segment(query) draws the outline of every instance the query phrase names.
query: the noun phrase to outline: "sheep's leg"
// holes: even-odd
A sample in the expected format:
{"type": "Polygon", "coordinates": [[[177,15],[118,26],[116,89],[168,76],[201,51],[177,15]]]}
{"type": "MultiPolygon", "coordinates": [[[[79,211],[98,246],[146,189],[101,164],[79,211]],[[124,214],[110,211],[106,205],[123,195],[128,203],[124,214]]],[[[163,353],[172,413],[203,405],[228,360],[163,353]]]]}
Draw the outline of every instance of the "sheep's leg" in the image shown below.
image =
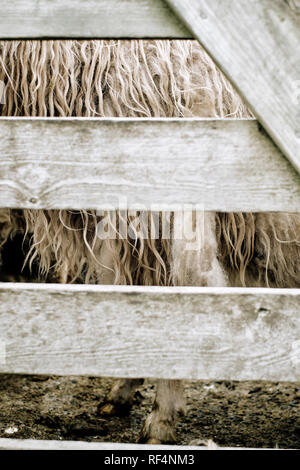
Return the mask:
{"type": "Polygon", "coordinates": [[[139,442],[146,442],[152,444],[169,443],[175,441],[175,432],[174,430],[177,417],[182,414],[185,414],[185,401],[183,391],[183,382],[179,380],[158,380],[157,385],[157,391],[152,412],[147,417],[142,430],[139,442]]]}
{"type": "Polygon", "coordinates": [[[144,379],[118,379],[115,383],[106,398],[104,402],[99,405],[98,409],[100,415],[121,415],[128,414],[131,408],[133,401],[134,393],[139,386],[143,384],[144,379]]]}
{"type": "MultiPolygon", "coordinates": [[[[134,393],[139,386],[143,384],[144,379],[118,379],[114,384],[112,388],[103,402],[99,404],[98,411],[100,415],[122,415],[126,414],[130,411],[133,401],[134,393]]],[[[102,244],[100,261],[113,270],[113,260],[109,250],[105,241],[102,244]]],[[[102,284],[114,284],[114,275],[113,271],[104,271],[100,273],[98,282],[102,284]]]]}
{"type": "MultiPolygon", "coordinates": [[[[180,238],[174,240],[172,246],[172,265],[173,281],[175,285],[214,286],[226,286],[227,282],[226,277],[217,258],[217,245],[215,227],[215,213],[198,213],[193,212],[185,214],[184,222],[179,216],[176,220],[176,214],[174,214],[174,233],[179,234],[180,225],[190,226],[195,233],[194,242],[189,233],[180,238]]],[[[175,432],[174,430],[178,414],[184,410],[184,402],[182,390],[182,383],[177,380],[159,380],[157,392],[152,412],[146,419],[142,432],[140,440],[147,443],[171,442],[175,440],[175,432]]]]}

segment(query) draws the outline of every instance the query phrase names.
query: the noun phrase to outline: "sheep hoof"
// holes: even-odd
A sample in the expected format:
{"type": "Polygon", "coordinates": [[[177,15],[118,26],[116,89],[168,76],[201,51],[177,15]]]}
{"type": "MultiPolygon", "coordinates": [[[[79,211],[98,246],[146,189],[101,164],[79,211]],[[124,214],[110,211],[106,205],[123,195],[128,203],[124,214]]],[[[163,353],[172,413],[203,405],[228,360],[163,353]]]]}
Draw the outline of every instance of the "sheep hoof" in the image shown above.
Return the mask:
{"type": "Polygon", "coordinates": [[[142,433],[137,439],[136,442],[140,444],[158,445],[167,444],[174,444],[175,442],[175,440],[163,441],[157,438],[152,437],[148,437],[146,436],[142,433]]]}
{"type": "Polygon", "coordinates": [[[114,405],[110,403],[107,403],[97,409],[100,415],[107,415],[112,416],[110,415],[115,415],[115,407],[114,405]]]}
{"type": "Polygon", "coordinates": [[[159,440],[154,438],[151,438],[147,440],[146,444],[155,445],[159,445],[163,443],[159,440]]]}
{"type": "Polygon", "coordinates": [[[136,443],[143,444],[157,445],[166,444],[172,444],[176,443],[176,438],[172,430],[170,430],[167,434],[163,432],[162,433],[158,433],[157,437],[151,436],[151,433],[147,432],[148,431],[144,428],[137,439],[136,443]]]}
{"type": "Polygon", "coordinates": [[[99,404],[97,411],[100,416],[125,416],[129,414],[131,408],[130,404],[120,404],[109,402],[106,402],[99,404]]]}

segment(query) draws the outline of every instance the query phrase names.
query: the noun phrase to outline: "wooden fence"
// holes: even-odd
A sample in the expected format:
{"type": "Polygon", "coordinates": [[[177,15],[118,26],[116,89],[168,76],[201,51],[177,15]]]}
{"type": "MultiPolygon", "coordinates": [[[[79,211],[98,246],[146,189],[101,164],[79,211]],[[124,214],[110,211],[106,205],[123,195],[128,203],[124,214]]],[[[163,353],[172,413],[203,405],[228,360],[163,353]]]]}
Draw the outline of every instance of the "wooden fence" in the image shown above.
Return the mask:
{"type": "MultiPolygon", "coordinates": [[[[0,206],[27,208],[117,208],[119,196],[128,196],[129,203],[148,208],[154,202],[159,210],[177,203],[200,204],[207,210],[240,211],[300,211],[299,95],[300,63],[296,53],[299,41],[299,8],[293,1],[273,0],[241,0],[232,7],[230,0],[87,0],[12,0],[1,6],[0,35],[1,39],[22,38],[178,38],[195,37],[203,44],[249,104],[260,123],[254,120],[168,119],[73,119],[0,118],[0,206]],[[172,13],[169,6],[177,13],[183,23],[172,13]]],[[[300,380],[300,341],[299,290],[135,287],[21,284],[0,284],[0,371],[18,373],[77,374],[159,378],[300,380]]],[[[0,448],[23,447],[27,445],[1,439],[0,448]]],[[[54,444],[36,443],[37,448],[54,444]]]]}

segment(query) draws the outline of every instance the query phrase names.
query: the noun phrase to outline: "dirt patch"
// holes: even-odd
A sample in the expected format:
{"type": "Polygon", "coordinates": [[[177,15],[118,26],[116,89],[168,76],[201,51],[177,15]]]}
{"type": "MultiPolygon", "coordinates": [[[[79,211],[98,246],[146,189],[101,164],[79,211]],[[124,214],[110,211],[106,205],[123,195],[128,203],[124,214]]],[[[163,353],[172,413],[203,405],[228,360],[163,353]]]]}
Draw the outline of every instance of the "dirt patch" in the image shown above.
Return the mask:
{"type": "MultiPolygon", "coordinates": [[[[150,412],[155,390],[154,383],[148,382],[141,387],[129,416],[103,419],[97,416],[97,406],[104,398],[112,383],[111,379],[88,377],[54,377],[13,375],[1,374],[0,379],[1,402],[0,407],[0,437],[97,441],[126,442],[136,442],[146,413],[150,412]]],[[[201,440],[212,439],[221,446],[237,446],[278,448],[300,448],[300,384],[288,383],[214,381],[192,381],[186,383],[185,391],[187,399],[187,414],[177,425],[178,444],[186,445],[201,440]]]]}

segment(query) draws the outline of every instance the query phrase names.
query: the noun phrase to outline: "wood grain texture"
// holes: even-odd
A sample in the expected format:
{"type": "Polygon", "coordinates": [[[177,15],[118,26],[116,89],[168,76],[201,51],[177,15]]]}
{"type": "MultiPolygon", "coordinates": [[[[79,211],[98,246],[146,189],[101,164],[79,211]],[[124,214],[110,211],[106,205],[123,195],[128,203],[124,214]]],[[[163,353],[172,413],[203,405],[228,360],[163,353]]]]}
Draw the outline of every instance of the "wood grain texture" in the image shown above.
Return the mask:
{"type": "MultiPolygon", "coordinates": [[[[216,448],[201,446],[188,446],[166,445],[157,445],[135,444],[120,443],[100,442],[70,441],[44,440],[22,439],[4,438],[0,438],[0,450],[113,450],[118,450],[129,451],[135,450],[148,451],[161,450],[165,451],[167,450],[182,451],[205,450],[215,450],[216,448]]],[[[218,447],[219,450],[253,450],[239,447],[234,448],[218,447]]]]}
{"type": "Polygon", "coordinates": [[[264,127],[293,165],[300,173],[300,61],[298,52],[300,40],[300,9],[296,2],[288,2],[284,0],[240,0],[236,3],[229,0],[165,0],[183,20],[211,55],[246,100],[256,116],[264,127]]]}
{"type": "Polygon", "coordinates": [[[300,321],[299,308],[300,290],[222,288],[98,286],[93,285],[17,284],[1,283],[0,288],[0,341],[4,344],[5,354],[0,360],[0,372],[17,373],[130,377],[248,380],[300,381],[300,321]]]}
{"type": "Polygon", "coordinates": [[[300,211],[300,177],[254,120],[152,119],[136,119],[38,118],[0,118],[0,207],[23,208],[70,208],[74,209],[115,208],[125,205],[149,209],[179,206],[186,204],[198,204],[206,210],[241,211],[300,211]]]}
{"type": "Polygon", "coordinates": [[[11,0],[1,3],[0,28],[0,37],[4,39],[23,38],[150,38],[183,38],[190,37],[190,33],[177,18],[163,0],[23,0],[11,0]]]}

